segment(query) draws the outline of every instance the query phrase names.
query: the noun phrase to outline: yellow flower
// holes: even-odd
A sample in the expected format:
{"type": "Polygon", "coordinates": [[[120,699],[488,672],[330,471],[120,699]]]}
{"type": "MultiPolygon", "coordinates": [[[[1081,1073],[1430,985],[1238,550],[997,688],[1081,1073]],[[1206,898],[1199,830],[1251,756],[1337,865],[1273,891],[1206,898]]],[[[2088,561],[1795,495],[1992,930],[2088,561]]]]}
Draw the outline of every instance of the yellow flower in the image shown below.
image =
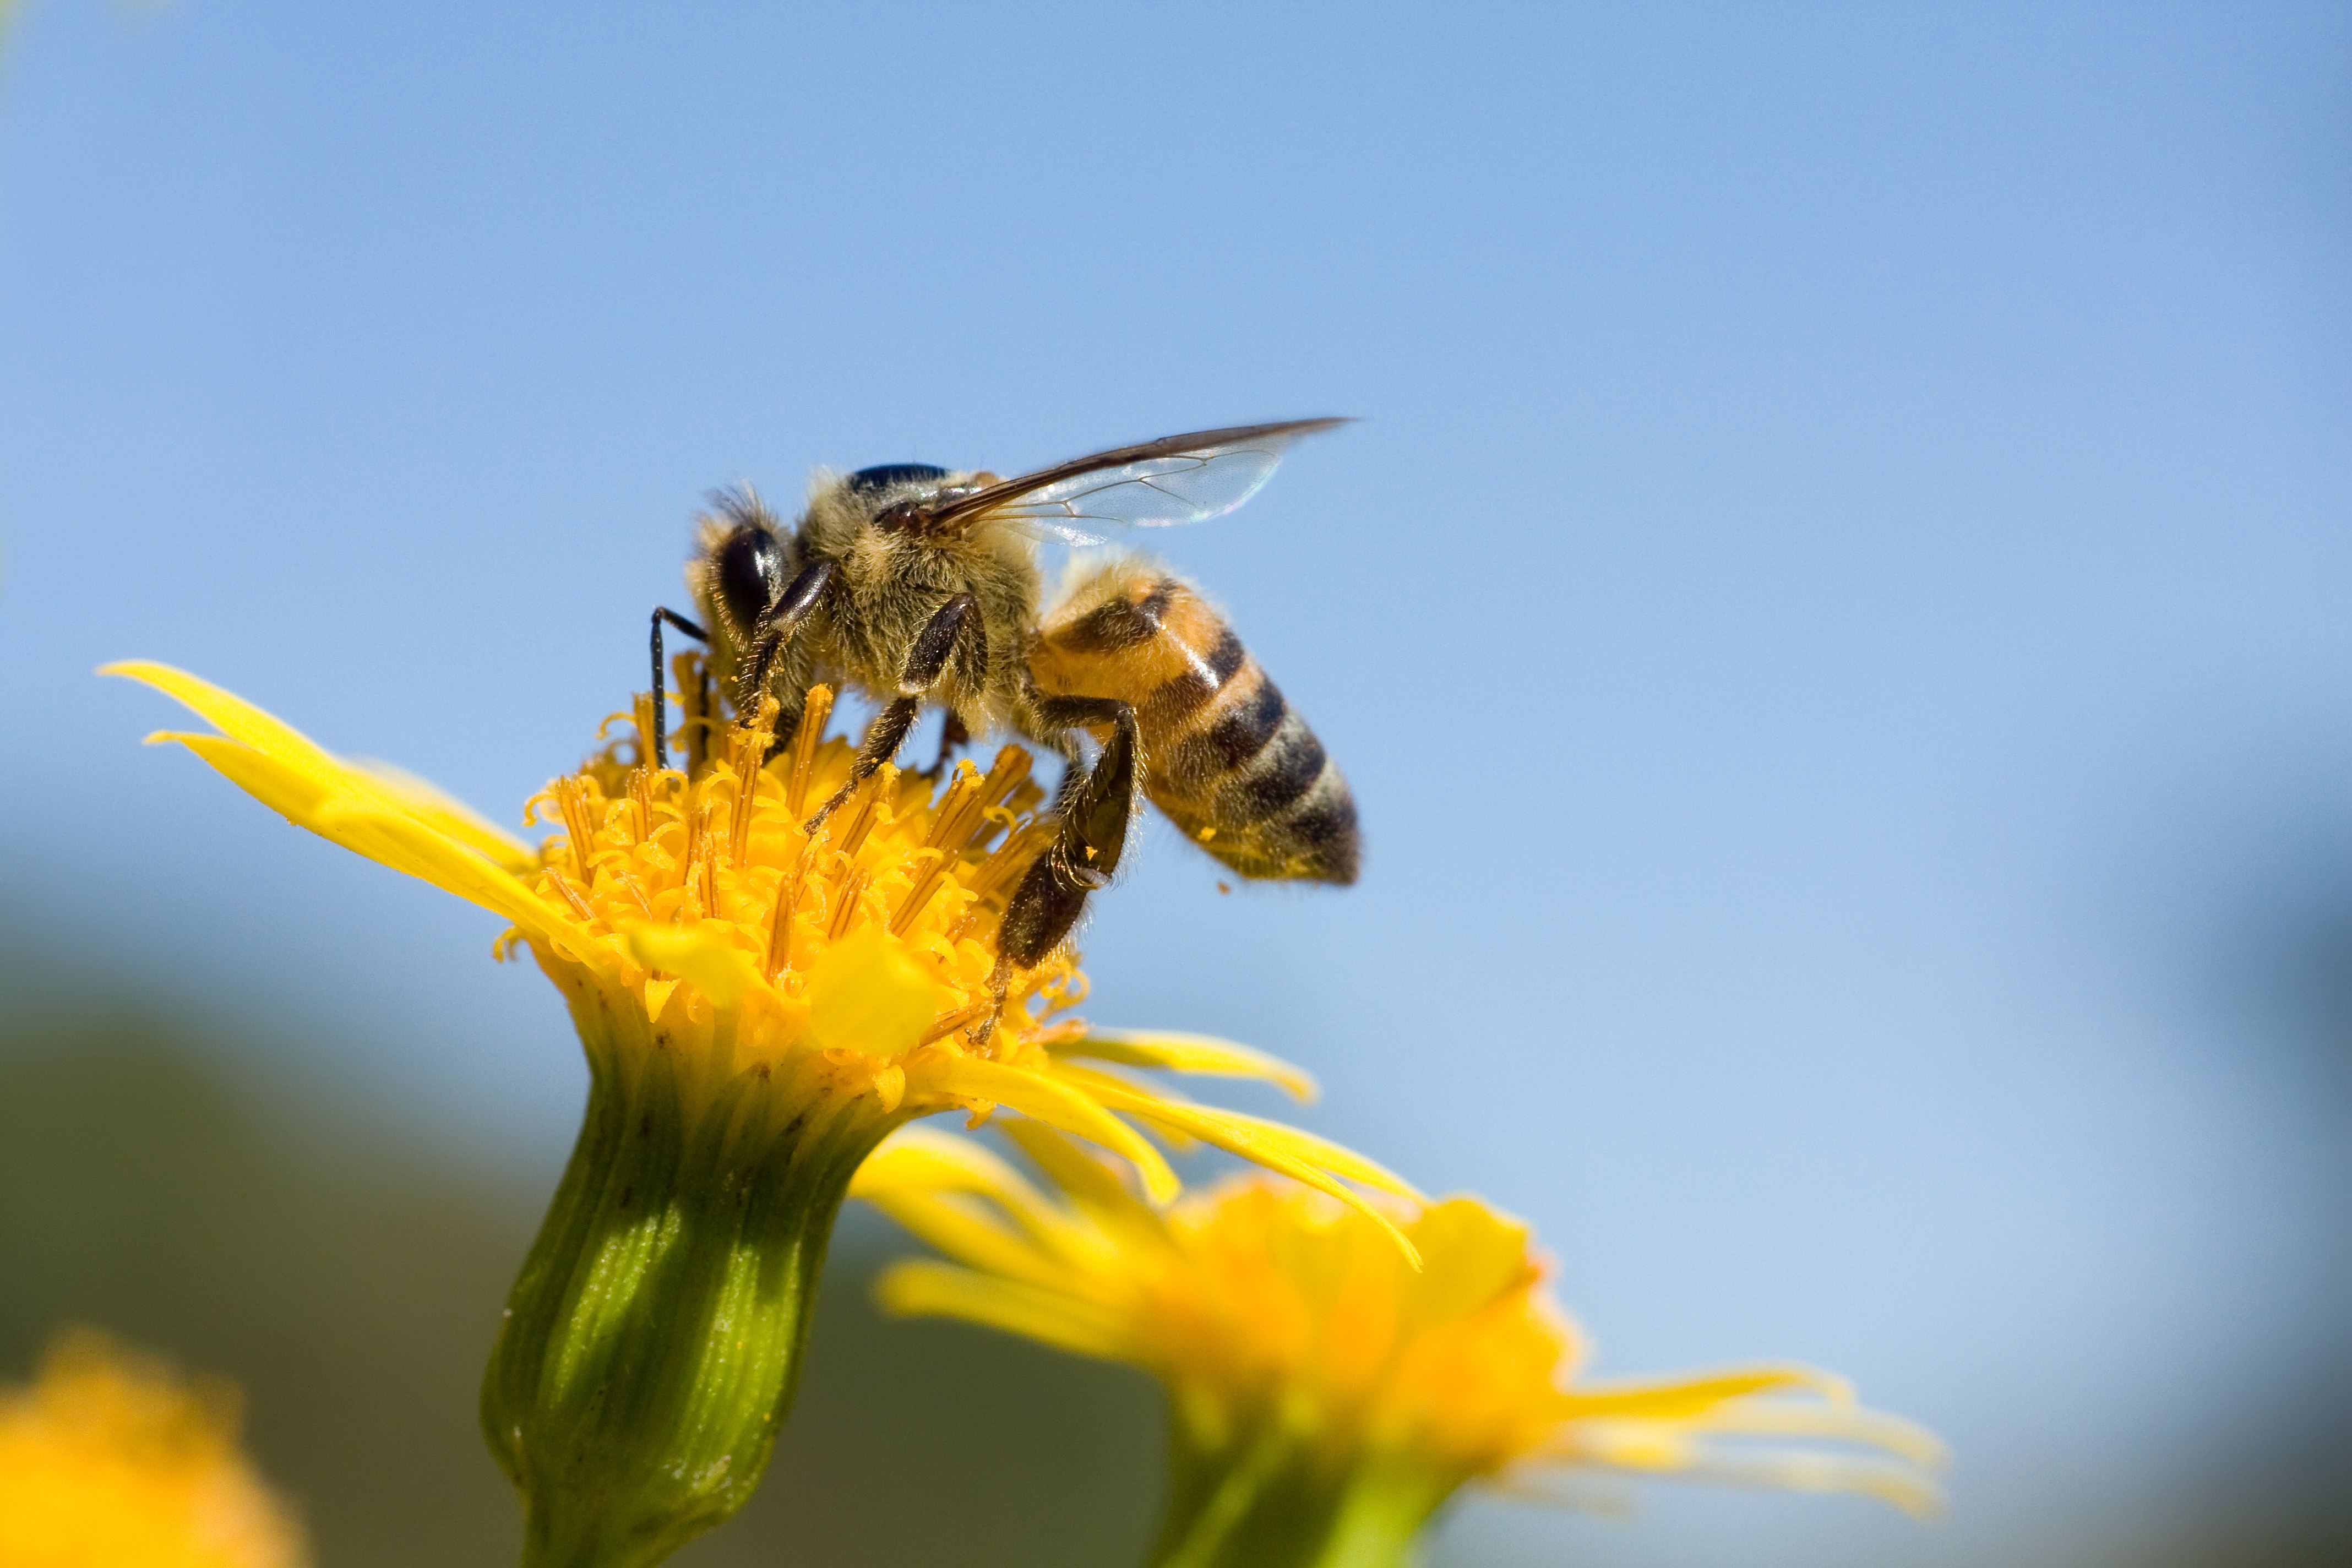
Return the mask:
{"type": "Polygon", "coordinates": [[[237,1448],[235,1392],[218,1384],[184,1385],[159,1363],[127,1353],[93,1331],[82,1330],[60,1337],[31,1387],[0,1389],[0,1568],[297,1568],[310,1561],[301,1531],[288,1508],[271,1493],[237,1448]]]}
{"type": "MultiPolygon", "coordinates": [[[[300,826],[496,912],[565,996],[593,1069],[590,1106],[577,1149],[512,1298],[484,1393],[485,1430],[530,1508],[530,1561],[653,1562],[736,1509],[757,1484],[796,1377],[810,1294],[848,1176],[885,1134],[913,1117],[950,1110],[983,1119],[1002,1108],[1090,1140],[1131,1163],[1155,1201],[1174,1196],[1176,1177],[1144,1131],[1216,1144],[1373,1211],[1347,1181],[1408,1194],[1399,1179],[1361,1156],[1277,1123],[1199,1106],[1118,1070],[1125,1067],[1256,1077],[1309,1094],[1305,1075],[1249,1048],[1196,1037],[1097,1031],[1064,1016],[1087,989],[1071,956],[1008,973],[994,947],[1005,900],[1052,835],[1024,751],[1007,746],[985,773],[964,763],[941,784],[885,765],[811,837],[803,825],[849,776],[853,748],[822,737],[831,693],[816,687],[798,733],[779,755],[762,726],[726,727],[689,711],[686,770],[642,766],[652,707],[642,697],[630,731],[530,803],[563,832],[537,848],[502,832],[416,778],[332,756],[271,716],[191,675],[143,662],[107,667],[175,697],[217,726],[219,734],[164,733],[300,826]]],[[[682,668],[681,689],[708,689],[682,668]]]]}
{"type": "Polygon", "coordinates": [[[885,1273],[878,1294],[893,1312],[957,1317],[1151,1372],[1170,1394],[1174,1481],[1157,1555],[1159,1564],[1366,1565],[1401,1562],[1425,1520],[1465,1481],[1512,1485],[1610,1471],[1872,1493],[1918,1513],[1937,1498],[1925,1473],[1941,1448],[1922,1428],[1860,1407],[1842,1379],[1799,1366],[1769,1365],[1632,1383],[1583,1378],[1584,1338],[1550,1303],[1527,1227],[1467,1196],[1394,1211],[1427,1266],[1412,1269],[1374,1223],[1321,1194],[1263,1176],[1236,1180],[1160,1211],[1138,1200],[1112,1169],[1045,1129],[1007,1128],[1061,1190],[1050,1197],[976,1143],[908,1129],[866,1163],[851,1187],[956,1262],[904,1261],[885,1273]],[[1798,1448],[1754,1446],[1774,1437],[1805,1440],[1798,1448]]]}

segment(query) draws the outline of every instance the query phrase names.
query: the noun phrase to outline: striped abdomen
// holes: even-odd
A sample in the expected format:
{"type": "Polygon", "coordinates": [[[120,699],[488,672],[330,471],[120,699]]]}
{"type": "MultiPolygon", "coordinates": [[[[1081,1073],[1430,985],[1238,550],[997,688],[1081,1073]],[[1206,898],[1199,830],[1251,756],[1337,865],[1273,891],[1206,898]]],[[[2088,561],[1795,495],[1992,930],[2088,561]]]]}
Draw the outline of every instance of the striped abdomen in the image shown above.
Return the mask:
{"type": "Polygon", "coordinates": [[[1314,734],[1216,612],[1190,585],[1146,563],[1116,563],[1085,584],[1049,616],[1032,651],[1031,668],[1043,689],[1053,694],[1120,698],[1135,708],[1148,796],[1194,842],[1245,878],[1351,883],[1357,875],[1359,845],[1355,809],[1346,782],[1314,734]]]}

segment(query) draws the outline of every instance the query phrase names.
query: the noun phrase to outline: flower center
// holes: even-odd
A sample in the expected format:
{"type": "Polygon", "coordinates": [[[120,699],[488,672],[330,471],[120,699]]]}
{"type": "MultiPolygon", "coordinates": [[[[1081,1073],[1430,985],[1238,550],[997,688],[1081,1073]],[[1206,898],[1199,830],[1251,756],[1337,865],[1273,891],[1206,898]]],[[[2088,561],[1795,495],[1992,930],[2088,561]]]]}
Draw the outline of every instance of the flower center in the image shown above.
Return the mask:
{"type": "Polygon", "coordinates": [[[823,737],[834,694],[813,687],[795,736],[777,749],[772,699],[755,722],[722,728],[701,717],[688,771],[647,767],[650,699],[606,723],[626,726],[600,753],[532,798],[525,816],[563,828],[542,850],[539,890],[624,958],[650,1018],[658,1019],[681,979],[649,963],[641,936],[648,926],[719,941],[751,963],[778,999],[762,1057],[792,1047],[813,1024],[824,1045],[828,958],[889,952],[929,984],[929,1014],[907,1047],[960,1035],[979,1046],[999,1026],[997,986],[1007,984],[996,1057],[1036,1034],[1041,1017],[1077,1002],[1086,988],[1074,959],[1060,956],[1011,977],[999,973],[996,933],[1010,896],[1055,831],[1036,812],[1045,796],[1026,750],[1007,744],[985,772],[962,761],[941,778],[883,764],[811,836],[805,825],[850,777],[856,751],[846,739],[823,737]]]}

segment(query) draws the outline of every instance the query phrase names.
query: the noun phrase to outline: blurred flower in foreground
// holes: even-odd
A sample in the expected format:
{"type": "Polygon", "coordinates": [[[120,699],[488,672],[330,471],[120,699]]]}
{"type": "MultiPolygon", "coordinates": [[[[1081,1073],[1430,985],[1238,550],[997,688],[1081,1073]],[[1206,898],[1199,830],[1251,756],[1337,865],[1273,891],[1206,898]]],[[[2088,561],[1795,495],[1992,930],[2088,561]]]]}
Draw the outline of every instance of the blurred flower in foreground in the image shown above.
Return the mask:
{"type": "Polygon", "coordinates": [[[126,1352],[95,1331],[79,1329],[58,1338],[31,1387],[0,1389],[0,1564],[7,1568],[296,1568],[309,1560],[301,1531],[284,1504],[274,1497],[236,1447],[237,1404],[234,1390],[218,1384],[184,1384],[158,1363],[126,1352]]]}
{"type": "Polygon", "coordinates": [[[1159,1212],[1136,1198],[1115,1171],[1047,1129],[1006,1129],[1062,1191],[1052,1198],[970,1141],[908,1130],[867,1161],[851,1188],[955,1260],[895,1264],[877,1286],[887,1310],[960,1318],[1151,1372],[1165,1385],[1171,1406],[1171,1491],[1151,1561],[1159,1568],[1381,1568],[1408,1561],[1416,1533],[1463,1483],[1576,1482],[1607,1471],[1873,1494],[1920,1514],[1938,1501],[1924,1469],[1940,1461],[1941,1446],[1917,1426],[1858,1407],[1843,1380],[1800,1366],[1768,1365],[1637,1382],[1581,1379],[1582,1336],[1549,1302],[1526,1227],[1467,1196],[1395,1212],[1427,1264],[1417,1272],[1362,1215],[1304,1187],[1262,1176],[1236,1180],[1159,1212]],[[1755,1446],[1772,1437],[1849,1445],[1847,1450],[1755,1446]]]}
{"type": "Polygon", "coordinates": [[[765,727],[722,728],[690,711],[686,771],[640,766],[652,704],[641,698],[635,734],[549,786],[531,804],[565,830],[541,850],[522,844],[412,776],[337,758],[232,694],[161,665],[108,667],[177,698],[219,727],[220,734],[166,734],[299,826],[497,912],[565,995],[593,1071],[581,1139],[510,1300],[483,1391],[485,1432],[527,1503],[526,1564],[648,1563],[732,1513],[758,1485],[797,1378],[814,1289],[846,1183],[882,1137],[911,1117],[955,1109],[982,1118],[1002,1107],[1086,1138],[1131,1162],[1155,1200],[1174,1196],[1175,1176],[1136,1125],[1221,1146],[1363,1205],[1340,1178],[1410,1191],[1373,1163],[1282,1125],[1193,1105],[1097,1063],[1259,1077],[1309,1093],[1304,1075],[1253,1050],[1194,1037],[1111,1034],[1054,1016],[1084,995],[1084,980],[1066,953],[1003,977],[994,942],[1006,899],[1055,830],[1036,818],[1028,753],[1007,746],[984,775],[966,763],[943,783],[883,766],[810,838],[803,825],[848,776],[853,749],[821,738],[831,694],[816,687],[798,734],[778,755],[765,727]]]}

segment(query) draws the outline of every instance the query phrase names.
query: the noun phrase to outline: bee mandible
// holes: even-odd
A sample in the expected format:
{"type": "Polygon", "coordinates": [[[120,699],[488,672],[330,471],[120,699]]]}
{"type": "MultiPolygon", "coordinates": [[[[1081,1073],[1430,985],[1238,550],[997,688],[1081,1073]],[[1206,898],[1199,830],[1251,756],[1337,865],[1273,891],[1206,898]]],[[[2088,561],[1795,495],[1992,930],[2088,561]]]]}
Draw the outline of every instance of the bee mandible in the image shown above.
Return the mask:
{"type": "Polygon", "coordinates": [[[996,729],[1055,749],[1067,764],[1055,803],[1056,833],[1011,895],[999,936],[1001,961],[1032,968],[1057,947],[1119,865],[1139,787],[1193,842],[1245,879],[1353,882],[1360,855],[1355,805],[1341,772],[1216,610],[1193,587],[1147,557],[1126,553],[1078,570],[1049,601],[1037,555],[1046,539],[1097,545],[1129,530],[1195,522],[1234,510],[1264,486],[1291,443],[1347,421],[1321,418],[1195,432],[1093,454],[1011,479],[908,462],[815,477],[798,523],[787,530],[749,489],[719,496],[688,577],[704,622],[659,607],[651,618],[656,764],[665,765],[664,624],[709,644],[711,669],[746,715],[774,695],[779,744],[792,737],[812,682],[840,679],[880,703],[846,781],[808,822],[811,834],[900,747],[926,703],[946,710],[948,744],[996,729]],[[1090,766],[1077,736],[1098,742],[1090,766]]]}

